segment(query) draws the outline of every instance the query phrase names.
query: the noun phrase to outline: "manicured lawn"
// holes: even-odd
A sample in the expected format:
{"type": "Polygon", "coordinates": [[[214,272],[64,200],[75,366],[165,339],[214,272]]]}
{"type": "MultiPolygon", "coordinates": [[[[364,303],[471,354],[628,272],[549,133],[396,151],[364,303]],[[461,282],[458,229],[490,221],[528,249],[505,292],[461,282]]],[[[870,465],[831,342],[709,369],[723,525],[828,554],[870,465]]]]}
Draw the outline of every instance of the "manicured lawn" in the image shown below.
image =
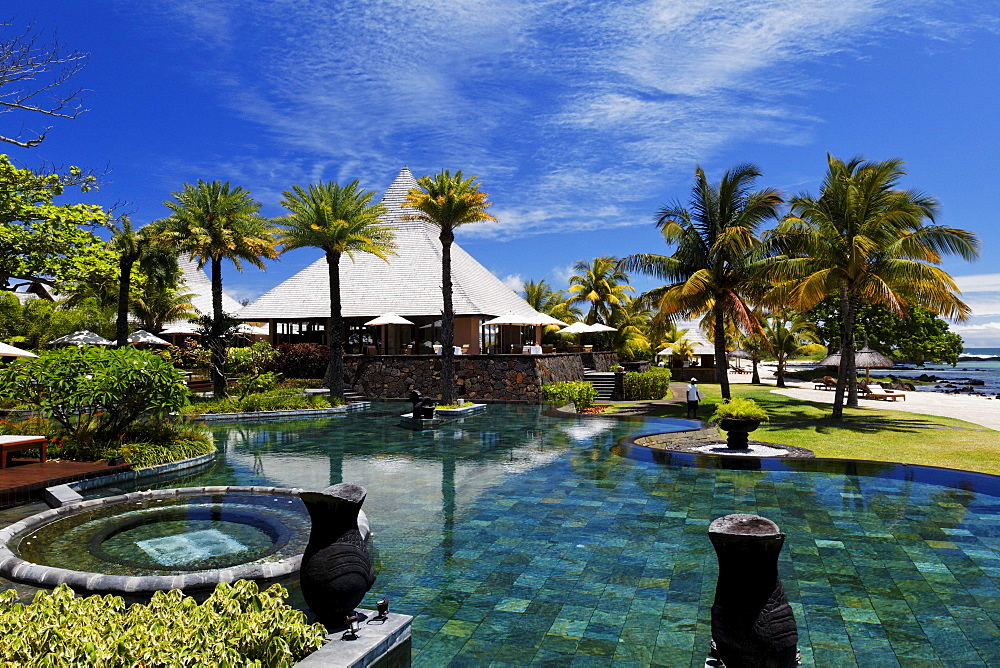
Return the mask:
{"type": "MultiPolygon", "coordinates": [[[[1000,475],[1000,441],[998,433],[976,424],[950,418],[874,408],[844,408],[845,421],[830,420],[831,405],[799,400],[771,393],[773,386],[755,386],[736,384],[731,386],[733,395],[752,398],[769,411],[772,424],[763,426],[750,437],[760,440],[808,448],[821,457],[876,460],[948,467],[1000,475]]],[[[701,387],[706,397],[699,412],[701,419],[707,419],[714,411],[714,404],[722,400],[718,385],[706,384],[701,387]]],[[[685,418],[686,405],[682,402],[664,408],[657,414],[664,417],[685,418]]]]}

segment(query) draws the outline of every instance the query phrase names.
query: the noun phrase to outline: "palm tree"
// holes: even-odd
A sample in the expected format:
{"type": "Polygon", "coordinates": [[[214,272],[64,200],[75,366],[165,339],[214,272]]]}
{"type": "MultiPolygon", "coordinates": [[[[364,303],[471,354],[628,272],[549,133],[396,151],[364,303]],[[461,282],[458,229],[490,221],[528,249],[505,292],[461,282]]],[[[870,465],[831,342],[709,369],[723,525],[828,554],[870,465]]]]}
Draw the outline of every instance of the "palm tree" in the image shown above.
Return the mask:
{"type": "Polygon", "coordinates": [[[814,324],[801,314],[792,314],[782,311],[775,311],[763,321],[763,341],[770,353],[774,354],[777,364],[775,376],[777,387],[785,387],[784,374],[787,361],[793,356],[813,354],[825,348],[819,342],[819,335],[814,324]]]}
{"type": "Polygon", "coordinates": [[[464,224],[497,220],[485,211],[492,203],[487,200],[488,194],[479,190],[481,184],[474,183],[475,176],[465,179],[461,170],[452,175],[447,169],[433,176],[424,176],[418,180],[418,187],[409,192],[402,205],[417,210],[406,218],[426,221],[439,228],[442,247],[442,291],[443,303],[442,326],[442,401],[445,405],[454,403],[454,323],[453,290],[451,274],[451,247],[454,241],[455,229],[464,224]]]}
{"type": "Polygon", "coordinates": [[[704,316],[712,327],[717,380],[724,398],[730,398],[726,359],[726,321],[733,321],[747,332],[757,327],[747,299],[754,287],[753,254],[759,244],[758,229],[765,220],[776,217],[782,199],[775,189],[751,190],[760,173],[759,167],[745,163],[726,172],[717,186],[709,184],[703,170],[698,166],[688,209],[676,202],[661,209],[655,222],[667,244],[677,246],[672,255],[638,254],[626,257],[621,263],[625,268],[668,281],[666,285],[654,289],[641,296],[644,302],[656,306],[662,314],[684,318],[704,316]]]}
{"type": "Polygon", "coordinates": [[[839,297],[842,320],[842,359],[833,408],[833,418],[842,418],[845,387],[849,406],[857,406],[856,368],[854,362],[854,332],[858,305],[863,301],[884,306],[901,315],[909,304],[919,305],[946,317],[965,319],[971,311],[957,296],[957,288],[951,277],[937,266],[944,254],[956,254],[970,261],[978,256],[979,240],[972,232],[933,224],[937,209],[937,200],[922,193],[897,188],[905,173],[901,159],[869,163],[856,156],[846,163],[828,154],[828,168],[818,199],[803,193],[790,200],[791,212],[776,230],[775,238],[787,253],[772,260],[773,276],[794,286],[790,294],[792,307],[805,313],[827,296],[839,297]]]}
{"type": "Polygon", "coordinates": [[[633,288],[628,283],[629,277],[625,270],[619,265],[618,258],[610,256],[599,256],[590,261],[580,260],[575,263],[573,268],[577,273],[570,278],[569,293],[572,295],[569,302],[573,304],[589,303],[590,308],[585,320],[588,325],[600,322],[607,324],[612,307],[624,305],[628,292],[633,292],[633,288]]]}
{"type": "Polygon", "coordinates": [[[242,271],[241,261],[246,261],[262,270],[266,268],[263,259],[275,259],[277,254],[269,221],[258,215],[261,204],[253,199],[248,191],[239,186],[234,188],[227,182],[198,180],[195,185],[185,183],[181,191],[172,193],[174,200],[165,201],[164,205],[172,211],[172,215],[156,224],[158,232],[166,243],[171,243],[197,260],[199,269],[210,263],[212,294],[212,313],[207,339],[212,353],[211,372],[215,397],[226,396],[224,323],[228,320],[222,309],[222,277],[221,264],[223,259],[230,259],[238,271],[242,271]]]}
{"type": "Polygon", "coordinates": [[[194,293],[181,292],[173,288],[156,286],[149,280],[141,293],[130,300],[130,308],[132,315],[138,319],[141,328],[153,334],[159,334],[165,327],[166,323],[181,320],[196,318],[198,314],[190,300],[194,297],[194,293]]]}
{"type": "Polygon", "coordinates": [[[378,218],[386,212],[381,203],[371,204],[375,191],[363,191],[356,180],[344,186],[331,182],[309,185],[306,190],[295,184],[290,191],[283,192],[284,198],[281,203],[290,213],[277,221],[282,230],[277,238],[283,252],[298,248],[313,247],[321,248],[325,253],[328,269],[330,297],[330,324],[328,331],[329,360],[322,387],[329,387],[332,397],[343,398],[344,373],[344,345],[340,274],[340,260],[345,254],[353,260],[355,253],[369,253],[388,262],[388,255],[395,255],[394,228],[380,223],[378,218]]]}
{"type": "Polygon", "coordinates": [[[635,360],[649,354],[650,350],[650,342],[648,336],[651,315],[649,309],[638,300],[625,296],[622,304],[611,309],[609,324],[618,330],[605,333],[608,349],[615,351],[622,359],[635,360]]]}

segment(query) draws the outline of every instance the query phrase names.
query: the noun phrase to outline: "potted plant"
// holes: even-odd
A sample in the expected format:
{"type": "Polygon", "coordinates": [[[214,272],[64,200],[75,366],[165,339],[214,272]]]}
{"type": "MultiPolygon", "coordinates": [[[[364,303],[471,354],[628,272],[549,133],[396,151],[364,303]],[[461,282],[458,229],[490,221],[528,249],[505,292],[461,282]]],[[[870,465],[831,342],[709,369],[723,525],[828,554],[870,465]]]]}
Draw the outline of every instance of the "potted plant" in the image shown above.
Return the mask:
{"type": "Polygon", "coordinates": [[[765,409],[760,406],[752,399],[736,397],[717,405],[715,411],[708,421],[719,423],[720,428],[727,432],[727,448],[743,450],[748,448],[748,434],[758,428],[761,422],[768,422],[768,415],[765,409]]]}

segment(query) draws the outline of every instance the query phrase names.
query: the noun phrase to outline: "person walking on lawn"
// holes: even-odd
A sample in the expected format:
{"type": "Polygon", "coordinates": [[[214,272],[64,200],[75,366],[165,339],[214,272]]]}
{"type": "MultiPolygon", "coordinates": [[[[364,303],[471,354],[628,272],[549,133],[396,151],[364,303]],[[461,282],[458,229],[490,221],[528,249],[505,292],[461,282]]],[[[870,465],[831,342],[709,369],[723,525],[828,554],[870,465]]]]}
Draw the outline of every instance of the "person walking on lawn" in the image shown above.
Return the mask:
{"type": "Polygon", "coordinates": [[[704,395],[698,387],[696,378],[692,378],[689,384],[686,388],[687,410],[687,418],[692,419],[697,419],[697,413],[699,406],[699,401],[704,399],[704,395]]]}

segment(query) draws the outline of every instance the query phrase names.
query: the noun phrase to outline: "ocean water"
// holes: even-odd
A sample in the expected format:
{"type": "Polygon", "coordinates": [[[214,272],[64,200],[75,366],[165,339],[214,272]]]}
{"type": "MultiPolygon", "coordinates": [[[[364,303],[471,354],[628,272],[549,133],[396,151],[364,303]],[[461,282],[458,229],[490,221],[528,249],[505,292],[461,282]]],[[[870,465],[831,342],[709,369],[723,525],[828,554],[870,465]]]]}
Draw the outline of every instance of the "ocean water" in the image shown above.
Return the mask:
{"type": "Polygon", "coordinates": [[[940,391],[947,384],[965,387],[964,380],[983,380],[984,385],[975,387],[976,393],[996,395],[1000,393],[1000,358],[1000,348],[965,348],[962,354],[964,359],[955,366],[936,364],[927,364],[923,367],[898,367],[884,371],[900,378],[920,376],[922,374],[932,375],[942,379],[939,387],[932,385],[921,385],[916,388],[921,391],[940,391]]]}

